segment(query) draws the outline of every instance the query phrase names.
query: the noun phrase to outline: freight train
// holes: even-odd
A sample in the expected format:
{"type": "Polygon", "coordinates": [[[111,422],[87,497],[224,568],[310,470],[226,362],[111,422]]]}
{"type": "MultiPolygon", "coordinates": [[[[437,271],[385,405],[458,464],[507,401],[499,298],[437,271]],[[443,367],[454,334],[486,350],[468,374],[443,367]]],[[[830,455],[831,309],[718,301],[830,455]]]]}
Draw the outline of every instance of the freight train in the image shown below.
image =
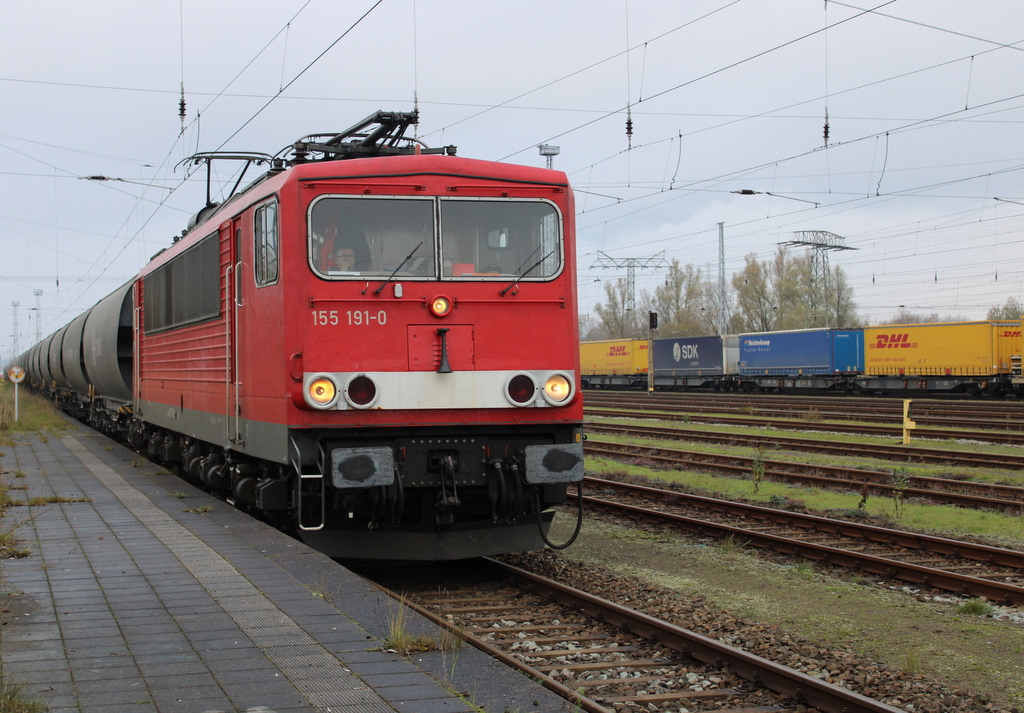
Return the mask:
{"type": "Polygon", "coordinates": [[[608,340],[581,343],[581,374],[583,388],[652,388],[656,390],[707,390],[754,392],[901,395],[1024,396],[1024,379],[1021,371],[1022,323],[1017,321],[980,321],[976,322],[889,325],[852,329],[815,329],[698,337],[608,340]]]}
{"type": "Polygon", "coordinates": [[[189,159],[198,168],[225,159],[266,166],[266,172],[219,204],[210,200],[169,248],[161,251],[130,281],[14,360],[34,387],[52,397],[61,407],[240,506],[278,524],[329,556],[429,560],[458,558],[543,548],[555,506],[567,501],[567,486],[583,478],[582,417],[576,299],[573,195],[563,172],[457,157],[454,146],[430,149],[405,135],[416,113],[378,112],[344,132],[304,137],[275,155],[205,153],[189,159]]]}

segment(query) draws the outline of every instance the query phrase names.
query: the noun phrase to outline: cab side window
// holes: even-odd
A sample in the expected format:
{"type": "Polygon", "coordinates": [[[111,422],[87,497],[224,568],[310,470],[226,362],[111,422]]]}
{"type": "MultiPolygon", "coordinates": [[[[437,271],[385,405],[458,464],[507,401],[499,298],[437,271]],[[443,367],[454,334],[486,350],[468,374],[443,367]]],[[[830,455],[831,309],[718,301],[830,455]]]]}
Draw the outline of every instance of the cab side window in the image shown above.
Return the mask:
{"type": "Polygon", "coordinates": [[[255,280],[258,287],[274,284],[278,281],[279,267],[279,240],[276,203],[267,203],[257,208],[254,215],[255,261],[255,280]]]}

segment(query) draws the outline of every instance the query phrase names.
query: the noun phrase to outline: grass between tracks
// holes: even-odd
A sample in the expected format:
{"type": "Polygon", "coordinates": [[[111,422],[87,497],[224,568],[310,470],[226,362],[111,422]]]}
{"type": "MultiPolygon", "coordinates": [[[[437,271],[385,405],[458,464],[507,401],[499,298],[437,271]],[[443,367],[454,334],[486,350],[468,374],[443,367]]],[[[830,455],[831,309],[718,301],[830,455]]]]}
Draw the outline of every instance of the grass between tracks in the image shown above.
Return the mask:
{"type": "Polygon", "coordinates": [[[898,504],[893,498],[871,495],[865,501],[859,490],[844,492],[824,490],[763,480],[756,482],[751,476],[746,479],[712,475],[705,473],[660,468],[640,456],[627,462],[594,457],[587,457],[586,466],[589,473],[596,475],[624,472],[687,485],[712,497],[739,498],[771,506],[786,507],[798,503],[813,511],[822,511],[842,519],[856,518],[858,510],[890,518],[894,526],[940,533],[953,537],[973,536],[986,538],[1016,549],[1024,548],[1024,515],[1014,515],[949,506],[918,503],[908,500],[898,504]]]}
{"type": "MultiPolygon", "coordinates": [[[[994,467],[975,467],[940,464],[925,464],[890,458],[819,454],[794,450],[785,450],[779,446],[767,448],[722,445],[682,440],[644,440],[607,434],[594,434],[595,438],[618,442],[646,444],[696,452],[729,453],[747,457],[760,457],[764,459],[884,471],[903,468],[908,475],[975,482],[1012,485],[1024,488],[1024,472],[994,467]]],[[[792,436],[823,443],[839,443],[862,446],[868,449],[873,445],[898,446],[898,439],[835,433],[811,433],[770,429],[712,425],[658,424],[663,427],[672,427],[679,431],[683,440],[689,429],[733,435],[792,436]]],[[[1020,447],[977,443],[973,441],[941,441],[917,439],[911,445],[936,450],[1021,456],[1020,447]]],[[[594,422],[641,427],[650,422],[601,419],[594,422]]]]}

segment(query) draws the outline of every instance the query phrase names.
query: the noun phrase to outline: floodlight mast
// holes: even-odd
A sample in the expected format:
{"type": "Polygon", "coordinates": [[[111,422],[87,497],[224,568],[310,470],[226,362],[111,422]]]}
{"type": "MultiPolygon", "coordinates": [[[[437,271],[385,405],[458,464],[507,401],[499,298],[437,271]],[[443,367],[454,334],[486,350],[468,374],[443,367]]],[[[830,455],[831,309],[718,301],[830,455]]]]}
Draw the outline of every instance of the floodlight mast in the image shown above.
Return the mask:
{"type": "Polygon", "coordinates": [[[540,155],[545,157],[546,161],[546,169],[553,169],[553,157],[560,154],[560,147],[544,144],[538,146],[540,155]]]}

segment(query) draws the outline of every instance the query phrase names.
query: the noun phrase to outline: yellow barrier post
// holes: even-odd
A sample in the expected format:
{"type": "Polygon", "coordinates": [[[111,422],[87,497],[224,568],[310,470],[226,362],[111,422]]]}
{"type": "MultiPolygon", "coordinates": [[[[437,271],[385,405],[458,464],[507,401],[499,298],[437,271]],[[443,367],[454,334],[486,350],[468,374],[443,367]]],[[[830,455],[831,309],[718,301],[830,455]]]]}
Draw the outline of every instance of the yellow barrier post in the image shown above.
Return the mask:
{"type": "Polygon", "coordinates": [[[903,404],[903,445],[910,445],[910,431],[916,428],[916,422],[912,420],[913,416],[913,400],[909,399],[904,399],[903,404]]]}
{"type": "Polygon", "coordinates": [[[654,337],[654,333],[658,325],[658,317],[657,312],[650,311],[649,314],[649,329],[648,352],[648,362],[647,385],[648,395],[653,394],[654,390],[654,366],[653,361],[654,337]]]}

